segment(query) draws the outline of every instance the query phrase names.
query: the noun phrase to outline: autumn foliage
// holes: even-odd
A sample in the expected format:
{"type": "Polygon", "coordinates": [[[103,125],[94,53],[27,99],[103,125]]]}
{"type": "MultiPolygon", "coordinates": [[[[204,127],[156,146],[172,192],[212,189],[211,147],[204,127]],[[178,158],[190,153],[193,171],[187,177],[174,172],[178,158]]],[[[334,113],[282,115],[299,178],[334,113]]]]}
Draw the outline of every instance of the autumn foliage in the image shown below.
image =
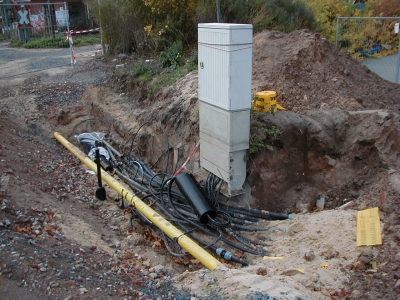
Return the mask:
{"type": "MultiPolygon", "coordinates": [[[[334,44],[336,36],[337,17],[400,16],[400,7],[397,0],[368,0],[362,5],[346,0],[214,0],[85,0],[91,15],[102,28],[104,41],[107,45],[108,51],[112,53],[125,52],[135,52],[140,54],[165,51],[174,45],[182,45],[183,49],[195,48],[197,39],[197,23],[217,22],[217,7],[219,7],[221,22],[232,23],[253,23],[254,32],[265,30],[276,30],[287,32],[305,28],[320,33],[334,44]]],[[[352,24],[350,21],[340,27],[341,45],[346,47],[346,51],[355,53],[357,49],[364,45],[377,42],[390,44],[396,50],[395,35],[391,32],[394,22],[362,22],[352,24]]]]}

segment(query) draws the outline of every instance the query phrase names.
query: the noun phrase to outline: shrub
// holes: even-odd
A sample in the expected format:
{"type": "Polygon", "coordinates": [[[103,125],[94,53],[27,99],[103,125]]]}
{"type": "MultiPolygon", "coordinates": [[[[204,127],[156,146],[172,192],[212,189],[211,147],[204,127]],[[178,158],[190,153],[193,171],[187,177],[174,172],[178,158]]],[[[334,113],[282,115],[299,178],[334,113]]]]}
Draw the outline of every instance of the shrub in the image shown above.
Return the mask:
{"type": "Polygon", "coordinates": [[[139,60],[133,67],[131,74],[134,78],[134,82],[135,81],[139,82],[139,84],[143,84],[149,81],[152,77],[154,75],[160,71],[158,66],[156,62],[152,61],[139,60]]]}
{"type": "Polygon", "coordinates": [[[182,42],[178,41],[173,43],[170,47],[160,53],[159,58],[161,64],[163,68],[169,67],[173,69],[175,69],[179,66],[183,65],[184,61],[183,54],[183,47],[182,42]]]}
{"type": "Polygon", "coordinates": [[[198,52],[199,51],[195,50],[191,52],[188,59],[186,61],[185,66],[187,67],[188,71],[192,71],[197,69],[198,67],[198,52]]]}
{"type": "Polygon", "coordinates": [[[271,113],[273,112],[256,112],[251,110],[250,116],[251,122],[250,129],[249,150],[250,158],[258,153],[262,150],[267,149],[269,152],[274,150],[273,144],[281,137],[282,132],[279,128],[275,126],[271,126],[267,127],[260,119],[262,114],[271,113]]]}
{"type": "Polygon", "coordinates": [[[302,1],[296,0],[271,0],[267,1],[254,1],[256,2],[253,7],[253,15],[252,22],[253,22],[255,31],[261,31],[265,29],[274,30],[278,30],[284,32],[289,32],[300,29],[306,29],[315,30],[318,25],[313,13],[311,11],[302,1]],[[264,3],[261,6],[260,3],[264,3]]]}

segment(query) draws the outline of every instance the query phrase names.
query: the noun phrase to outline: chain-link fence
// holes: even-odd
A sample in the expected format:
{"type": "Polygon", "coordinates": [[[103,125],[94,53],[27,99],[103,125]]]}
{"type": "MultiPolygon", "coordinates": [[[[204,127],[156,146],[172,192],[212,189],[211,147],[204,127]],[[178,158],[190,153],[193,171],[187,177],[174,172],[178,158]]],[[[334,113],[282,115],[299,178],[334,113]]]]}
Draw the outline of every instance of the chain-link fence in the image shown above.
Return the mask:
{"type": "Polygon", "coordinates": [[[400,17],[338,17],[336,27],[336,40],[335,44],[338,49],[349,54],[383,78],[396,83],[400,83],[399,73],[400,63],[400,42],[399,33],[395,33],[395,24],[400,22],[400,17]]]}
{"type": "Polygon", "coordinates": [[[63,66],[71,64],[71,47],[66,38],[66,34],[69,30],[69,18],[66,2],[62,3],[50,3],[0,4],[1,20],[1,35],[3,42],[0,47],[0,78],[4,78],[30,72],[63,66]],[[45,46],[52,49],[45,49],[33,52],[22,48],[13,48],[9,46],[10,42],[19,46],[29,46],[29,48],[37,48],[45,46]]]}
{"type": "Polygon", "coordinates": [[[58,34],[65,34],[66,31],[69,31],[69,17],[66,2],[62,3],[33,3],[29,5],[21,4],[14,5],[12,4],[0,4],[0,9],[2,22],[1,27],[3,38],[16,38],[23,42],[42,37],[54,37],[58,34]]]}

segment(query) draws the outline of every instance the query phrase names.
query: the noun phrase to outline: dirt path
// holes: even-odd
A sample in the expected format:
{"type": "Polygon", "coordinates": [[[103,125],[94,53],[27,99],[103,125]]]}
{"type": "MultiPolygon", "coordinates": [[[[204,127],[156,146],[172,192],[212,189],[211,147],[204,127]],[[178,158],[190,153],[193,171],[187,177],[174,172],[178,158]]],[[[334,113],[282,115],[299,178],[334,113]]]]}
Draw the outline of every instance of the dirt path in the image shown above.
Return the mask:
{"type": "MultiPolygon", "coordinates": [[[[0,42],[0,63],[2,67],[0,71],[0,79],[11,78],[15,76],[23,75],[32,72],[37,72],[43,70],[49,70],[48,72],[52,74],[59,72],[56,69],[71,67],[71,48],[49,49],[28,49],[10,48],[8,42],[0,42]]],[[[75,66],[81,66],[90,59],[97,54],[101,45],[90,45],[88,46],[74,48],[74,52],[76,60],[75,66]]]]}

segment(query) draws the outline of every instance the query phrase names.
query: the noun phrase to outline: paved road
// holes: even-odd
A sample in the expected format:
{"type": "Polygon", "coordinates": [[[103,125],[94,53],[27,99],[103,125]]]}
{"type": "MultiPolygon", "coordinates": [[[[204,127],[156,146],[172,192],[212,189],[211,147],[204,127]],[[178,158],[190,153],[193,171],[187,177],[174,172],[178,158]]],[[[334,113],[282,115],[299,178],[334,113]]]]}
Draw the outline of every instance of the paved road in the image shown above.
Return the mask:
{"type": "MultiPolygon", "coordinates": [[[[71,52],[70,48],[44,49],[34,49],[14,48],[10,48],[8,42],[0,42],[0,79],[37,71],[71,65],[71,52]]],[[[78,65],[83,62],[91,58],[96,52],[99,49],[100,45],[91,45],[89,46],[75,48],[75,55],[78,65]]]]}
{"type": "MultiPolygon", "coordinates": [[[[373,72],[377,74],[384,79],[392,82],[396,82],[396,78],[399,66],[399,61],[398,63],[399,56],[397,55],[390,55],[385,57],[379,58],[365,58],[361,63],[367,67],[373,72]]],[[[400,78],[397,78],[397,83],[400,83],[400,78]]]]}

